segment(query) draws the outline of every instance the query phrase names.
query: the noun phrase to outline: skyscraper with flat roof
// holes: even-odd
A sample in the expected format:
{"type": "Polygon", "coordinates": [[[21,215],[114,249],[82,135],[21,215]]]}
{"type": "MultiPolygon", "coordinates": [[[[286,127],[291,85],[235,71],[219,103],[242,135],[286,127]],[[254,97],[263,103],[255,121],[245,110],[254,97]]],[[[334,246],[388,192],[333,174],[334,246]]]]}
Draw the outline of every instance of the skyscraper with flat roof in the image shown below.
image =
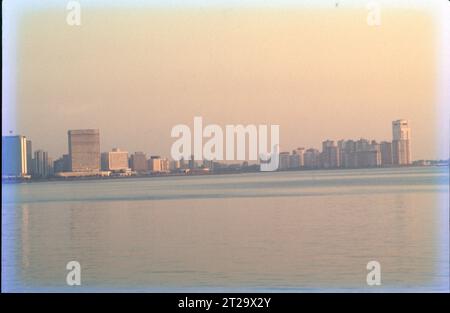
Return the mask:
{"type": "Polygon", "coordinates": [[[75,172],[91,172],[100,170],[100,144],[99,129],[85,129],[83,130],[69,130],[68,133],[69,157],[69,163],[70,171],[75,172]]]}
{"type": "Polygon", "coordinates": [[[393,139],[392,143],[392,147],[393,163],[397,165],[406,165],[411,164],[411,143],[410,145],[411,137],[411,130],[409,125],[409,121],[401,119],[392,122],[393,139]]]}
{"type": "Polygon", "coordinates": [[[27,145],[26,136],[17,135],[15,136],[2,136],[2,176],[22,177],[28,175],[27,156],[27,145]]]}

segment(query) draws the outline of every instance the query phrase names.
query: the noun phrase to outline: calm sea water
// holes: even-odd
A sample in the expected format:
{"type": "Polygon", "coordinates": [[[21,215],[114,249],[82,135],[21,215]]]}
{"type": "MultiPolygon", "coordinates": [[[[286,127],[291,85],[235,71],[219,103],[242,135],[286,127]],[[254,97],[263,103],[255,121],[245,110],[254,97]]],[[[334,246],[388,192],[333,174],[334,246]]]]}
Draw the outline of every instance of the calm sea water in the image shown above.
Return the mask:
{"type": "Polygon", "coordinates": [[[449,291],[449,181],[448,168],[402,168],[389,169],[283,172],[229,175],[32,183],[2,186],[2,284],[4,291],[185,291],[401,291],[407,290],[449,291]],[[81,286],[72,287],[66,286],[66,265],[71,259],[81,263],[81,286]],[[369,287],[366,282],[367,262],[375,260],[381,264],[381,286],[369,287]]]}

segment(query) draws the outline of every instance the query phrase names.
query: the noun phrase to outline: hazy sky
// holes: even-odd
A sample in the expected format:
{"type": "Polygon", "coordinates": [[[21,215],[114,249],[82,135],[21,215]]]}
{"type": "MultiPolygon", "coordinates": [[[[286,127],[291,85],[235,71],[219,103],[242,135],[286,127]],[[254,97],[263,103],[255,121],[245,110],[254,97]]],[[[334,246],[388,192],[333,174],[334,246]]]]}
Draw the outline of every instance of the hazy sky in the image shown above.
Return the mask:
{"type": "Polygon", "coordinates": [[[366,22],[368,10],[337,8],[308,10],[304,8],[214,8],[200,7],[163,9],[156,8],[134,9],[83,8],[81,26],[67,26],[65,8],[39,11],[23,15],[16,33],[15,124],[4,120],[3,134],[9,130],[25,135],[33,141],[33,148],[47,149],[54,158],[67,151],[67,129],[100,128],[101,150],[106,151],[114,147],[168,156],[174,139],[170,137],[171,127],[180,123],[192,125],[194,116],[202,116],[205,124],[280,124],[281,150],[291,150],[299,146],[319,148],[324,139],[359,139],[391,140],[391,122],[401,117],[411,121],[413,159],[448,157],[448,153],[438,153],[437,73],[438,69],[436,26],[431,16],[418,10],[383,9],[380,27],[369,27],[366,22]]]}

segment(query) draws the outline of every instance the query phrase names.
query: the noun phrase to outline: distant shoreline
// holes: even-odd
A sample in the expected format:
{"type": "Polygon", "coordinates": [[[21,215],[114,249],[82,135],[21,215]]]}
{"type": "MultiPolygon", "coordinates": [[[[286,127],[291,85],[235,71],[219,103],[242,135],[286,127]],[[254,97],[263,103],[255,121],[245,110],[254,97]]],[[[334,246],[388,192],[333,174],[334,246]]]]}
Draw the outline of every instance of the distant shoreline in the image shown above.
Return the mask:
{"type": "MultiPolygon", "coordinates": [[[[14,184],[29,183],[52,182],[88,181],[97,180],[115,180],[122,179],[145,178],[177,177],[208,176],[254,173],[268,173],[257,170],[247,170],[238,169],[234,170],[220,170],[216,172],[194,173],[162,173],[142,175],[114,176],[94,176],[64,177],[58,177],[54,176],[47,178],[2,178],[2,184],[14,184]]],[[[418,165],[396,166],[367,167],[361,168],[316,168],[310,169],[304,168],[280,170],[273,172],[304,172],[325,171],[348,170],[380,169],[414,168],[435,168],[448,167],[450,164],[436,164],[432,165],[418,165]]]]}

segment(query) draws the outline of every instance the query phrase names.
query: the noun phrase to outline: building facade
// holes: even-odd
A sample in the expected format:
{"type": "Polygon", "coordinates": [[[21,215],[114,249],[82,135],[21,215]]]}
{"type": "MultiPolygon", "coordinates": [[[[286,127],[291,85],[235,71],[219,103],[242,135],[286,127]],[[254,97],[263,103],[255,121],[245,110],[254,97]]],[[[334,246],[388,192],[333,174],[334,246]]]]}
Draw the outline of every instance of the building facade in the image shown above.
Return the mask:
{"type": "Polygon", "coordinates": [[[151,156],[149,160],[148,161],[148,167],[151,172],[161,172],[162,170],[161,162],[161,158],[158,156],[151,156]]]}
{"type": "Polygon", "coordinates": [[[396,165],[408,165],[412,163],[411,154],[411,131],[408,120],[401,120],[392,121],[392,132],[393,136],[392,147],[393,163],[396,165]]]}
{"type": "Polygon", "coordinates": [[[69,130],[68,133],[69,159],[69,167],[71,172],[85,172],[100,171],[100,141],[99,130],[95,129],[85,129],[83,130],[69,130]]]}
{"type": "Polygon", "coordinates": [[[27,150],[27,141],[25,136],[18,135],[16,136],[2,136],[2,176],[19,177],[23,177],[31,174],[28,172],[29,168],[27,161],[29,157],[27,150]]]}
{"type": "Polygon", "coordinates": [[[329,168],[336,168],[340,167],[340,155],[338,146],[331,140],[327,140],[322,143],[321,163],[321,167],[326,169],[329,168]]]}
{"type": "Polygon", "coordinates": [[[102,170],[109,171],[128,171],[129,169],[128,156],[128,152],[126,151],[121,150],[115,147],[112,151],[108,152],[102,153],[101,158],[102,170]]]}
{"type": "Polygon", "coordinates": [[[46,178],[51,175],[51,167],[50,163],[51,161],[48,156],[48,152],[42,150],[38,150],[34,152],[33,167],[33,172],[32,176],[36,178],[46,178]]]}
{"type": "Polygon", "coordinates": [[[304,168],[309,169],[316,169],[320,167],[320,154],[319,150],[312,148],[308,149],[307,149],[304,154],[304,168]]]}
{"type": "Polygon", "coordinates": [[[381,159],[381,164],[384,166],[389,166],[393,164],[392,144],[393,143],[385,141],[380,143],[381,159]]]}
{"type": "Polygon", "coordinates": [[[130,156],[130,166],[132,170],[138,173],[146,173],[148,170],[148,166],[146,154],[142,152],[136,152],[130,156]]]}

